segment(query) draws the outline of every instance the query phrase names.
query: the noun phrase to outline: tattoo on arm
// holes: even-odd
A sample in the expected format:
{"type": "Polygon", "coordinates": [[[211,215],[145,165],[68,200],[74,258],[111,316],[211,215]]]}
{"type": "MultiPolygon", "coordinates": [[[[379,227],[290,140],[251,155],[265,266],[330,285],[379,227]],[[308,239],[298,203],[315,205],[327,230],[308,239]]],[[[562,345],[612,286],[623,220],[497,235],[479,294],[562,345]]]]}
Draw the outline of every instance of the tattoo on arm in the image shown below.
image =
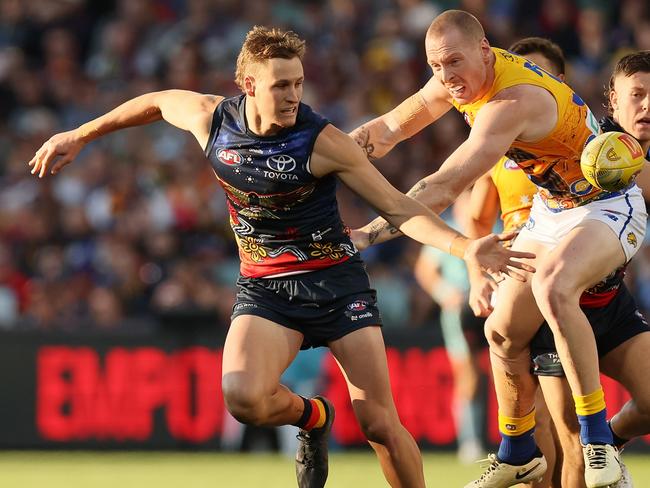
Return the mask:
{"type": "Polygon", "coordinates": [[[387,231],[392,235],[400,233],[399,229],[394,226],[383,219],[379,218],[370,225],[368,235],[368,239],[369,245],[374,244],[379,237],[386,231],[387,231]]]}
{"type": "Polygon", "coordinates": [[[370,226],[368,236],[368,240],[370,245],[374,244],[374,243],[383,230],[389,227],[390,224],[382,219],[378,219],[380,220],[373,222],[370,226]]]}
{"type": "Polygon", "coordinates": [[[362,126],[355,135],[354,138],[355,142],[363,149],[368,159],[374,159],[374,145],[370,141],[370,132],[366,127],[362,126]]]}
{"type": "MultiPolygon", "coordinates": [[[[401,231],[393,225],[381,218],[370,224],[368,235],[368,240],[370,245],[374,244],[381,235],[386,232],[391,235],[399,234],[401,231]]],[[[427,187],[427,183],[421,179],[407,194],[409,197],[414,198],[427,187]]]]}
{"type": "Polygon", "coordinates": [[[418,194],[419,194],[423,191],[424,191],[427,186],[426,182],[422,180],[419,181],[419,182],[410,189],[407,193],[408,196],[412,198],[416,198],[418,194]]]}

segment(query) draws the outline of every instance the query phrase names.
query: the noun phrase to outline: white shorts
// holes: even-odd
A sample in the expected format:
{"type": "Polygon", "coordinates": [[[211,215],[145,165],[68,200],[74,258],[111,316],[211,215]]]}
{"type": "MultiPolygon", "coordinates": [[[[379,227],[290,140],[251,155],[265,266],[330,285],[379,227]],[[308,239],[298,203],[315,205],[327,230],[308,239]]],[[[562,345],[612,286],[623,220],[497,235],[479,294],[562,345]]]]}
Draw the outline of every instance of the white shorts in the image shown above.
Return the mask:
{"type": "Polygon", "coordinates": [[[647,216],[645,204],[641,191],[638,186],[634,186],[622,193],[606,199],[594,201],[575,208],[556,211],[549,210],[539,196],[535,194],[529,218],[524,227],[520,232],[518,238],[533,240],[554,248],[561,239],[582,222],[586,220],[597,220],[606,224],[617,235],[628,262],[633,257],[643,242],[645,235],[647,216]]]}

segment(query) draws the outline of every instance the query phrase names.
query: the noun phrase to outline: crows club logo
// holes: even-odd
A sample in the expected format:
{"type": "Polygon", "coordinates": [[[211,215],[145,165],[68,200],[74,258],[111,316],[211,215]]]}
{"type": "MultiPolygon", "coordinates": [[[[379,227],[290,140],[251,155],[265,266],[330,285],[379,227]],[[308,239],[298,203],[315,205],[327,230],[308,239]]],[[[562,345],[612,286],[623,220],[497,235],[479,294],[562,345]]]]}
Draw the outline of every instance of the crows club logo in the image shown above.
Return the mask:
{"type": "Polygon", "coordinates": [[[231,149],[223,148],[219,148],[217,151],[217,157],[220,162],[226,165],[233,166],[237,166],[242,164],[242,158],[240,154],[236,151],[231,149]]]}
{"type": "Polygon", "coordinates": [[[282,173],[292,172],[296,167],[296,161],[290,156],[283,154],[278,155],[273,155],[267,159],[266,163],[269,169],[282,173]]]}

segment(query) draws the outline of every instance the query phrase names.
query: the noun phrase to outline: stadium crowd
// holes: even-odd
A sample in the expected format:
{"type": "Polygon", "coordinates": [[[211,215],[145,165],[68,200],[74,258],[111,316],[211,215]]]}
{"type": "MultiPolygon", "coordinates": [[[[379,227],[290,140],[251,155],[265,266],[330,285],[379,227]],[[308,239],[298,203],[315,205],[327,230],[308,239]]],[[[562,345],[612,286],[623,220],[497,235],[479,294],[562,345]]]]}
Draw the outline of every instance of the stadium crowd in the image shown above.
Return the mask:
{"type": "MultiPolygon", "coordinates": [[[[568,55],[571,84],[599,117],[605,114],[603,92],[614,62],[631,50],[650,49],[650,7],[645,0],[609,2],[602,0],[439,0],[282,0],[275,2],[239,0],[0,0],[0,326],[59,330],[128,328],[132,324],[155,323],[155,318],[168,313],[206,313],[225,327],[229,322],[238,262],[223,195],[204,156],[189,135],[160,124],[113,134],[86,148],[78,161],[57,178],[39,182],[29,175],[27,163],[40,144],[56,132],[74,127],[144,92],[174,88],[229,95],[238,94],[232,76],[235,58],[247,31],[255,24],[289,27],[307,39],[305,102],[348,131],[386,111],[418,89],[430,77],[422,40],[432,18],[446,8],[462,8],[477,15],[495,46],[506,47],[519,37],[537,35],[555,40],[568,55]]],[[[419,245],[404,238],[364,252],[386,325],[425,326],[436,319],[430,298],[417,286],[412,272],[419,245]]],[[[408,190],[422,175],[431,173],[466,137],[468,128],[456,113],[451,114],[377,162],[381,171],[401,190],[408,190]]],[[[650,312],[650,246],[646,243],[628,270],[628,279],[642,309],[650,312]]],[[[341,188],[339,200],[344,219],[352,228],[364,224],[374,215],[349,192],[341,188]]]]}

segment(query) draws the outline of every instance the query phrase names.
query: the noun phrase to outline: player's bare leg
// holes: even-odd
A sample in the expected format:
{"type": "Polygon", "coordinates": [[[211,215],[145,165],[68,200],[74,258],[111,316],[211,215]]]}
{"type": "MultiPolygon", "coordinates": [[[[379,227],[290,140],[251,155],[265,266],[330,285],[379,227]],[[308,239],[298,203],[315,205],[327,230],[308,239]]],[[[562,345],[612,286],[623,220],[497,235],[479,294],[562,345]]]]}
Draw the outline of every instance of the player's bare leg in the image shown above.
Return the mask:
{"type": "Polygon", "coordinates": [[[565,377],[538,376],[540,388],[545,398],[550,415],[553,420],[563,454],[561,488],[585,488],[584,471],[584,463],[579,436],[580,429],[575,412],[575,408],[570,388],[565,377]]]}
{"type": "MultiPolygon", "coordinates": [[[[535,395],[537,384],[530,371],[530,355],[528,345],[544,319],[537,307],[531,288],[531,275],[528,274],[526,283],[506,278],[499,285],[494,310],[487,319],[485,330],[490,348],[490,356],[496,394],[499,406],[499,428],[502,439],[497,455],[489,457],[490,465],[480,478],[468,484],[465,488],[497,488],[540,479],[546,470],[546,462],[533,439],[535,411],[535,395]]],[[[517,250],[534,252],[537,257],[531,264],[535,265],[549,251],[546,246],[531,240],[523,240],[520,235],[515,241],[512,248],[517,250]]]]}
{"type": "Polygon", "coordinates": [[[601,368],[604,373],[620,382],[631,393],[632,399],[626,403],[620,411],[613,416],[610,422],[613,433],[620,439],[628,439],[650,434],[650,383],[644,375],[638,372],[650,371],[650,357],[648,353],[650,349],[650,332],[636,335],[608,353],[601,360],[601,368]]]}
{"type": "Polygon", "coordinates": [[[599,282],[625,262],[625,255],[617,235],[604,223],[596,220],[585,220],[563,238],[559,245],[540,261],[532,281],[532,287],[537,303],[553,332],[557,349],[573,394],[581,427],[581,440],[584,446],[586,484],[591,487],[607,486],[617,481],[621,474],[611,434],[607,426],[604,397],[600,381],[596,343],[589,321],[580,308],[579,299],[585,289],[599,282]]]}
{"type": "Polygon", "coordinates": [[[280,383],[280,377],[297,354],[303,342],[303,335],[299,332],[276,324],[264,318],[250,315],[241,315],[233,320],[224,346],[222,384],[225,403],[231,414],[238,420],[246,424],[273,426],[294,425],[300,428],[300,442],[296,460],[296,474],[300,488],[320,488],[324,486],[328,475],[327,441],[334,417],[333,408],[325,398],[306,399],[292,392],[280,383]]]}
{"type": "Polygon", "coordinates": [[[542,390],[538,388],[535,401],[536,416],[535,420],[536,424],[535,438],[539,447],[547,461],[547,470],[541,480],[530,483],[526,485],[532,488],[547,488],[551,487],[551,483],[555,470],[558,451],[562,449],[555,445],[558,444],[557,434],[547,405],[546,404],[542,390]]]}
{"type": "Polygon", "coordinates": [[[366,437],[378,456],[385,478],[393,488],[425,487],[421,455],[418,447],[413,438],[401,424],[394,403],[390,386],[385,348],[380,327],[364,327],[328,344],[346,379],[354,412],[366,437]]]}
{"type": "Polygon", "coordinates": [[[234,319],[228,332],[223,351],[222,386],[226,407],[237,420],[248,424],[274,426],[294,424],[302,415],[304,408],[303,399],[280,383],[280,376],[297,355],[303,340],[303,335],[299,332],[276,324],[264,318],[250,315],[241,315],[234,319]]]}

